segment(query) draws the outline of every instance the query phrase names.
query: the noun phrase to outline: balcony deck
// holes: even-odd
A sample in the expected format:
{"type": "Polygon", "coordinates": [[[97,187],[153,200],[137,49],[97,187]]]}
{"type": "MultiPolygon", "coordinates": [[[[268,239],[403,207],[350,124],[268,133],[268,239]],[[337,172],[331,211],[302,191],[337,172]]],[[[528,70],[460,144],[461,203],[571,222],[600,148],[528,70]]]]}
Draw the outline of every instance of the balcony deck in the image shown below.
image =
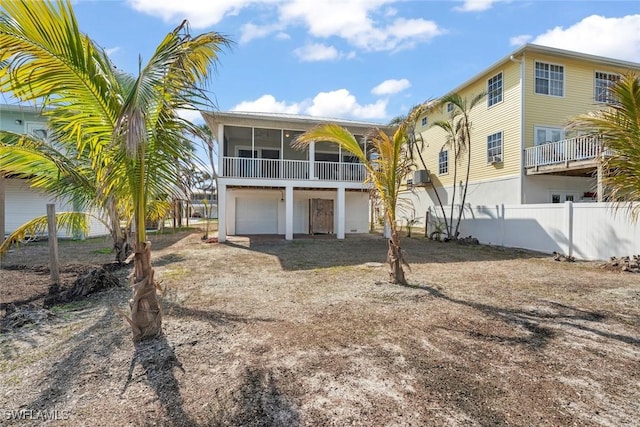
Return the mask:
{"type": "Polygon", "coordinates": [[[233,157],[224,157],[221,177],[232,178],[287,180],[341,181],[362,183],[366,178],[366,170],[363,164],[357,163],[319,161],[313,162],[303,160],[291,160],[233,157]],[[313,173],[309,174],[311,169],[313,173]]]}
{"type": "Polygon", "coordinates": [[[539,145],[525,149],[525,168],[527,175],[556,173],[575,174],[582,174],[593,170],[597,167],[599,158],[603,153],[602,144],[600,139],[589,136],[583,136],[539,145]]]}

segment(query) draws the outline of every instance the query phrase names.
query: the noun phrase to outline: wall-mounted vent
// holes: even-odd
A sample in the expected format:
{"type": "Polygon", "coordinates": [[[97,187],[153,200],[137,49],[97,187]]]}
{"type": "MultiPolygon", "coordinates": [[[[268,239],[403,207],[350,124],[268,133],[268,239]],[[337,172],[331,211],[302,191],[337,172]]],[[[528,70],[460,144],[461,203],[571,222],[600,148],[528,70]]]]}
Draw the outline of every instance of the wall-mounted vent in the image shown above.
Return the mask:
{"type": "Polygon", "coordinates": [[[430,178],[429,174],[427,170],[418,170],[414,172],[413,177],[413,183],[414,185],[418,185],[425,184],[430,182],[430,178]]]}

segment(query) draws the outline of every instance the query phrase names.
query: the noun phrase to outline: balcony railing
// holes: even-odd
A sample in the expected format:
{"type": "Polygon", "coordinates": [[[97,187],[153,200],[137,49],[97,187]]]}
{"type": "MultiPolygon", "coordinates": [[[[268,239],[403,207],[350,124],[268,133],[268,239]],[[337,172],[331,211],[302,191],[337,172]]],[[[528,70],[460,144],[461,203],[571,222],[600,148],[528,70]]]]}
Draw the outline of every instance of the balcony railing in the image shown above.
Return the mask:
{"type": "Polygon", "coordinates": [[[240,178],[259,178],[293,180],[312,180],[335,181],[364,182],[366,175],[366,171],[363,165],[358,163],[349,163],[318,161],[314,162],[314,174],[310,176],[310,162],[299,160],[287,160],[252,158],[225,157],[223,161],[223,167],[222,176],[240,178]]]}
{"type": "Polygon", "coordinates": [[[530,168],[549,165],[562,164],[568,165],[570,162],[596,159],[602,153],[602,145],[600,139],[589,136],[582,136],[564,140],[537,145],[526,149],[525,152],[525,167],[530,168]]]}

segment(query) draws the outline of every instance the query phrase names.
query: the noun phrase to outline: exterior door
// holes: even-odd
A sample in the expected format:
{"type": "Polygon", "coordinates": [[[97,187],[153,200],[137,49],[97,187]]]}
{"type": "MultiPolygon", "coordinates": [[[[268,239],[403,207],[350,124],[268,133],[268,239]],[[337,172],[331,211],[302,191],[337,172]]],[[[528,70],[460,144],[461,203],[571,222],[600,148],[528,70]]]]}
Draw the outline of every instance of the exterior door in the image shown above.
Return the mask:
{"type": "Polygon", "coordinates": [[[309,222],[310,234],[333,234],[334,215],[333,208],[333,200],[329,199],[310,199],[310,207],[309,211],[310,217],[309,222]]]}
{"type": "Polygon", "coordinates": [[[255,160],[258,156],[257,150],[252,151],[251,149],[238,149],[238,156],[242,158],[237,160],[238,163],[236,169],[237,176],[244,177],[254,177],[256,172],[256,167],[255,160]]]}
{"type": "Polygon", "coordinates": [[[278,204],[279,200],[276,198],[246,198],[236,198],[236,234],[242,235],[253,234],[278,234],[278,204]]]}
{"type": "Polygon", "coordinates": [[[550,144],[564,139],[564,128],[546,127],[535,127],[535,137],[534,144],[537,146],[541,146],[537,151],[537,164],[544,165],[562,162],[564,158],[562,144],[550,144]]]}

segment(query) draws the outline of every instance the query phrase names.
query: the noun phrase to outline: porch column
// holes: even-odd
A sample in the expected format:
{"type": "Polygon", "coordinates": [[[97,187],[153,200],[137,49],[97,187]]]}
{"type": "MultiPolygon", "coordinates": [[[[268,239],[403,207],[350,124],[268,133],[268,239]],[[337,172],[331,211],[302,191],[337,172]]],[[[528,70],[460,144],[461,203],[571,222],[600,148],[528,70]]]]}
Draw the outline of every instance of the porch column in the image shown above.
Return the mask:
{"type": "Polygon", "coordinates": [[[293,187],[288,185],[285,189],[285,240],[293,240],[293,187]]]}
{"type": "Polygon", "coordinates": [[[337,201],[336,205],[337,217],[337,239],[345,239],[345,225],[346,221],[345,206],[345,188],[340,186],[337,190],[337,201]]]}
{"type": "Polygon", "coordinates": [[[597,197],[597,202],[603,202],[604,200],[604,189],[602,181],[603,179],[603,168],[602,163],[599,158],[598,160],[597,173],[597,185],[596,189],[597,197]]]}
{"type": "Polygon", "coordinates": [[[318,179],[315,175],[315,142],[311,142],[308,149],[309,151],[309,179],[318,179]]]}
{"type": "Polygon", "coordinates": [[[225,242],[226,240],[226,190],[226,184],[219,184],[219,188],[217,189],[218,203],[218,242],[225,242]]]}
{"type": "Polygon", "coordinates": [[[224,159],[225,155],[224,150],[224,124],[218,124],[217,140],[218,146],[218,176],[226,176],[224,168],[224,159]]]}
{"type": "Polygon", "coordinates": [[[0,244],[4,241],[6,229],[5,226],[5,179],[1,172],[0,175],[0,244]]]}

